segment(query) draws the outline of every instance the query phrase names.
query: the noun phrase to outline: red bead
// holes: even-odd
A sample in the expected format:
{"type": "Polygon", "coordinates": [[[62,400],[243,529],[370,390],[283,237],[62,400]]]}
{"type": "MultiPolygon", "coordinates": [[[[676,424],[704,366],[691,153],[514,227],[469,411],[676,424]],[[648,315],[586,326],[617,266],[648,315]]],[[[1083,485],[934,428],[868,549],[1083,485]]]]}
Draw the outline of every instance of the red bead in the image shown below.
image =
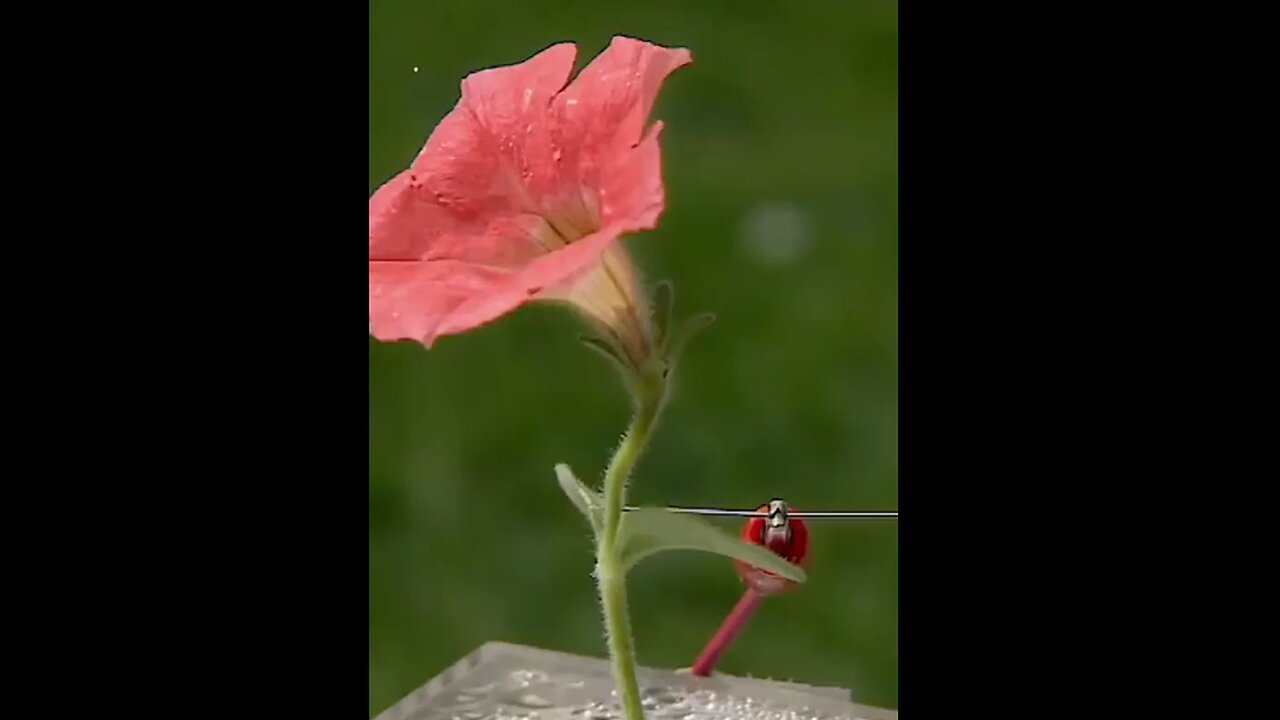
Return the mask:
{"type": "MultiPolygon", "coordinates": [[[[766,545],[764,539],[766,519],[762,517],[753,517],[748,520],[740,534],[741,539],[750,543],[767,547],[776,554],[792,563],[803,567],[807,565],[809,542],[807,527],[802,519],[792,517],[788,519],[790,534],[789,539],[780,539],[766,545]]],[[[760,595],[776,595],[794,590],[798,584],[769,572],[734,559],[735,567],[740,578],[760,595]]],[[[760,513],[768,512],[768,504],[756,508],[760,513]]]]}

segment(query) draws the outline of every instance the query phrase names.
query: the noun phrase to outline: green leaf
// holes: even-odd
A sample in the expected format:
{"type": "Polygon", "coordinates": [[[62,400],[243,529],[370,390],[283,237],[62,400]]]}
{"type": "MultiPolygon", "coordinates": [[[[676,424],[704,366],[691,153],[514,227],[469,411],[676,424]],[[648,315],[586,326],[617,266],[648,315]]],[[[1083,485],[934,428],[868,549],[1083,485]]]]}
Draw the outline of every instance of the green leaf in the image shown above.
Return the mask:
{"type": "Polygon", "coordinates": [[[695,335],[710,326],[715,321],[715,315],[710,313],[703,313],[684,321],[671,338],[667,346],[667,356],[673,363],[677,360],[683,351],[685,344],[695,335]]]}
{"type": "Polygon", "coordinates": [[[600,495],[588,488],[579,481],[568,465],[562,463],[555,466],[555,471],[561,488],[575,506],[589,521],[595,534],[599,536],[603,523],[603,501],[600,495]]]}
{"type": "Polygon", "coordinates": [[[578,338],[583,344],[600,354],[613,363],[623,372],[628,372],[631,367],[631,363],[625,357],[625,356],[614,344],[597,337],[588,335],[582,335],[578,338]]]}
{"type": "Polygon", "coordinates": [[[657,284],[653,292],[653,307],[652,318],[654,326],[656,343],[660,346],[665,342],[669,329],[674,297],[673,283],[664,280],[657,284]]]}
{"type": "Polygon", "coordinates": [[[623,514],[618,539],[624,569],[629,570],[641,560],[655,553],[670,550],[698,550],[717,554],[736,559],[796,582],[805,582],[807,578],[805,571],[763,547],[748,543],[723,531],[700,517],[675,513],[658,508],[640,508],[623,514]]]}

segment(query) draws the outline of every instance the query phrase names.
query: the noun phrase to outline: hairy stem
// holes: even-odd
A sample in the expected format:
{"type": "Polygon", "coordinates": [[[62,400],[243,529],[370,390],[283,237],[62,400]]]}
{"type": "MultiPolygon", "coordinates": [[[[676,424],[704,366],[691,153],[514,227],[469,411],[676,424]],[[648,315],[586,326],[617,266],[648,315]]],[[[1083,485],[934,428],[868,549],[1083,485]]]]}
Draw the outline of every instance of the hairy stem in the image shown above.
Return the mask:
{"type": "Polygon", "coordinates": [[[634,466],[644,450],[662,407],[665,394],[665,382],[659,380],[645,384],[638,394],[636,412],[629,429],[618,448],[606,472],[604,482],[604,522],[597,546],[596,577],[604,615],[612,670],[627,720],[644,720],[636,675],[635,654],[628,613],[624,568],[617,539],[625,501],[627,481],[634,466]]]}

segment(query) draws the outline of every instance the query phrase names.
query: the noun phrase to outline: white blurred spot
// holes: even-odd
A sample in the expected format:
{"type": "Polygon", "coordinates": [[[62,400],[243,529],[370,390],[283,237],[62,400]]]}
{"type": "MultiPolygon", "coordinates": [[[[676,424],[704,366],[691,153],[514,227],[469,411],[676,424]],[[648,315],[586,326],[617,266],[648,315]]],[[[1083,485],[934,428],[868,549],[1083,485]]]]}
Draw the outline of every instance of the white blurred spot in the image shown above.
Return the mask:
{"type": "Polygon", "coordinates": [[[799,261],[809,249],[812,243],[812,235],[806,213],[794,204],[782,202],[772,202],[758,205],[750,210],[740,222],[739,237],[743,252],[758,262],[766,264],[789,264],[799,261]]]}
{"type": "Polygon", "coordinates": [[[413,72],[416,73],[419,71],[418,65],[413,67],[413,72]]]}

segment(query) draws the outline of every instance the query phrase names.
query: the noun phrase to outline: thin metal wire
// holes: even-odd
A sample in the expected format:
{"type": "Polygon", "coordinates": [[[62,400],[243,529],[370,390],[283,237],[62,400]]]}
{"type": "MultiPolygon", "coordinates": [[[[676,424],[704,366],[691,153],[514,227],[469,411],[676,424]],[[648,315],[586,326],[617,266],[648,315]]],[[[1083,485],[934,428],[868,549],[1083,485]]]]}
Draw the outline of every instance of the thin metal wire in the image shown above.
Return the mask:
{"type": "MultiPolygon", "coordinates": [[[[788,511],[786,516],[805,519],[898,519],[898,511],[818,511],[814,512],[796,511],[788,511]]],[[[768,513],[755,510],[741,510],[706,508],[666,507],[661,509],[676,513],[713,516],[752,517],[768,518],[768,513]]],[[[641,508],[634,506],[625,506],[624,511],[634,511],[641,508]]]]}

